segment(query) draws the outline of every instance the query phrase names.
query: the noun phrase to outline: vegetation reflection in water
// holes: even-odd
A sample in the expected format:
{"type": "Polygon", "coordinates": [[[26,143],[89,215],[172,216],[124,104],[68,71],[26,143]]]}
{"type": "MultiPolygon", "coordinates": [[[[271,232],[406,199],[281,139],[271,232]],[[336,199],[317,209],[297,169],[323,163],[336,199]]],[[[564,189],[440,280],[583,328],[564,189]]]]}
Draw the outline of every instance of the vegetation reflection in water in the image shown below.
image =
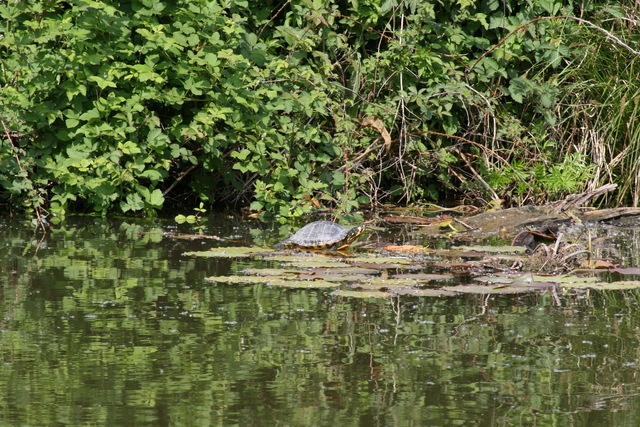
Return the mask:
{"type": "MultiPolygon", "coordinates": [[[[267,268],[261,261],[184,257],[183,252],[206,250],[216,243],[166,237],[163,232],[175,230],[170,223],[74,219],[53,228],[39,247],[31,229],[4,223],[2,227],[2,333],[0,340],[0,412],[4,425],[411,425],[638,425],[640,412],[637,380],[640,321],[637,290],[602,291],[569,289],[557,294],[487,295],[465,294],[443,298],[398,296],[387,299],[355,299],[330,295],[331,290],[274,288],[263,283],[237,285],[205,281],[205,277],[226,276],[251,268],[267,268]]],[[[217,219],[208,225],[207,233],[250,240],[248,228],[217,219]]]]}

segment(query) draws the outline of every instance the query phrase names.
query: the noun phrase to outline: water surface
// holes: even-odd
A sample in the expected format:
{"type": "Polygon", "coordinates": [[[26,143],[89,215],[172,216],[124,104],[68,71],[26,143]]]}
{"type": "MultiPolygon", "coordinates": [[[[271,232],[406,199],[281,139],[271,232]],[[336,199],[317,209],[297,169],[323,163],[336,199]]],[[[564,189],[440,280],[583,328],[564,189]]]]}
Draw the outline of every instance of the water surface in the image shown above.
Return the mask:
{"type": "MultiPolygon", "coordinates": [[[[205,281],[206,277],[238,272],[255,264],[248,260],[196,259],[183,256],[185,251],[202,250],[225,242],[181,239],[164,232],[194,232],[192,226],[175,227],[174,222],[73,218],[53,227],[43,241],[29,226],[9,221],[0,224],[0,260],[2,271],[2,327],[0,337],[0,419],[3,425],[169,425],[424,426],[500,426],[523,425],[550,426],[640,426],[638,375],[640,326],[639,291],[564,291],[557,295],[538,293],[515,295],[462,295],[444,298],[343,299],[331,295],[325,290],[290,290],[261,284],[237,286],[205,281]]],[[[205,234],[231,238],[236,244],[278,240],[278,230],[218,216],[206,223],[205,234]]],[[[637,259],[635,235],[632,227],[616,232],[625,251],[620,256],[627,268],[637,259]]]]}

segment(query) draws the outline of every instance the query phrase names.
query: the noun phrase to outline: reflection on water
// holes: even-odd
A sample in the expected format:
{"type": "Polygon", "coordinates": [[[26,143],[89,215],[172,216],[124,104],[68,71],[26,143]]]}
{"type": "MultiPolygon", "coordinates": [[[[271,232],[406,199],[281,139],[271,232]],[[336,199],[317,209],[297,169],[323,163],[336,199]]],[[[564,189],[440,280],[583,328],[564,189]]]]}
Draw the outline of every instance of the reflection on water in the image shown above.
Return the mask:
{"type": "MultiPolygon", "coordinates": [[[[161,231],[178,231],[170,223],[77,219],[55,227],[39,247],[32,230],[7,223],[1,226],[0,265],[2,269],[2,331],[0,337],[0,416],[4,425],[314,425],[479,425],[565,425],[640,426],[638,381],[640,323],[638,291],[568,291],[556,299],[549,294],[460,296],[446,298],[340,299],[320,290],[287,290],[262,284],[241,286],[206,282],[203,278],[253,266],[222,259],[193,259],[182,256],[182,252],[207,248],[216,242],[164,238],[161,231]]],[[[219,218],[211,222],[206,233],[251,240],[247,228],[219,218]]],[[[638,246],[634,236],[621,229],[616,238],[627,239],[627,248],[638,246]]],[[[624,253],[625,261],[638,256],[624,253]]]]}

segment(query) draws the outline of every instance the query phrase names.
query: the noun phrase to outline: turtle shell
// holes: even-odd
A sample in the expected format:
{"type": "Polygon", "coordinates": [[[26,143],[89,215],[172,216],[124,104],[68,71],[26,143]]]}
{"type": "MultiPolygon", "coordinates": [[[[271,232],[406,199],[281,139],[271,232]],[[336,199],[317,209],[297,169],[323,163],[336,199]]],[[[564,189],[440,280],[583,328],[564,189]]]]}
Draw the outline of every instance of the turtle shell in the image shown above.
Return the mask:
{"type": "Polygon", "coordinates": [[[334,222],[328,221],[316,221],[306,225],[296,232],[294,235],[283,241],[277,246],[287,248],[297,247],[304,249],[316,249],[339,250],[347,247],[366,230],[366,226],[361,225],[350,230],[334,222]]]}

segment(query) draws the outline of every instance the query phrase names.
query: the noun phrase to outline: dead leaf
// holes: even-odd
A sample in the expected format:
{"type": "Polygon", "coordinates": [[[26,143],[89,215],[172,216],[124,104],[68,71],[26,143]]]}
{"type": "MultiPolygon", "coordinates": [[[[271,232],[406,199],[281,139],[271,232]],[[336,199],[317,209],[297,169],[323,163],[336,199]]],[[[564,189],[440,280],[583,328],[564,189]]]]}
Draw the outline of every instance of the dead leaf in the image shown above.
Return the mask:
{"type": "Polygon", "coordinates": [[[582,261],[579,263],[581,267],[596,269],[606,269],[619,267],[619,264],[614,264],[608,261],[600,259],[596,259],[598,260],[588,260],[582,261]]]}
{"type": "Polygon", "coordinates": [[[389,245],[382,248],[381,249],[389,251],[410,252],[423,252],[429,250],[429,249],[422,246],[408,245],[389,245]]]}
{"type": "Polygon", "coordinates": [[[391,137],[386,128],[383,122],[379,119],[372,116],[367,116],[362,119],[361,126],[370,127],[379,132],[381,136],[385,142],[385,151],[386,153],[390,151],[392,142],[391,137]]]}

